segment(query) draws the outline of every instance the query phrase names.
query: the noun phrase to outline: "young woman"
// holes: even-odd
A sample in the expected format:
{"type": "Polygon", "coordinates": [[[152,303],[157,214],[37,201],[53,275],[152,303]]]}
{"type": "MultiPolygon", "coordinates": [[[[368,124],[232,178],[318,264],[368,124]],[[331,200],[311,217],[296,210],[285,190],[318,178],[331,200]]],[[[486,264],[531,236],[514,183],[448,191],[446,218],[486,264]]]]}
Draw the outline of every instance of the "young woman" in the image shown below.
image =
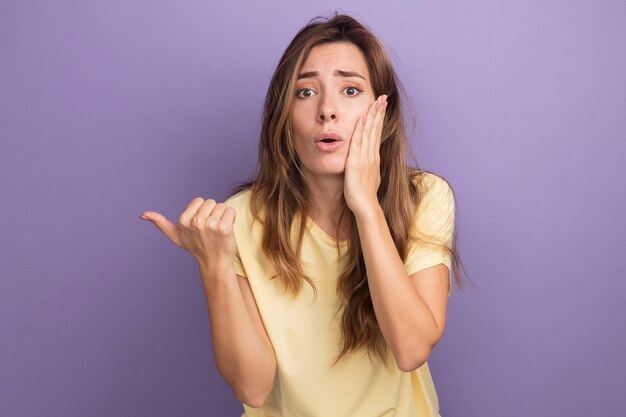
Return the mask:
{"type": "Polygon", "coordinates": [[[451,284],[451,268],[459,285],[457,257],[454,246],[454,197],[448,182],[434,174],[407,167],[405,152],[407,142],[398,81],[382,43],[369,31],[349,16],[339,15],[311,22],[296,35],[280,60],[270,84],[265,103],[257,173],[253,181],[240,187],[225,203],[199,198],[192,200],[175,225],[156,212],[144,212],[141,217],[154,223],[172,242],[193,254],[199,264],[209,312],[214,354],[218,370],[243,403],[246,417],[311,416],[407,417],[439,415],[437,397],[426,361],[443,333],[451,284]]]}

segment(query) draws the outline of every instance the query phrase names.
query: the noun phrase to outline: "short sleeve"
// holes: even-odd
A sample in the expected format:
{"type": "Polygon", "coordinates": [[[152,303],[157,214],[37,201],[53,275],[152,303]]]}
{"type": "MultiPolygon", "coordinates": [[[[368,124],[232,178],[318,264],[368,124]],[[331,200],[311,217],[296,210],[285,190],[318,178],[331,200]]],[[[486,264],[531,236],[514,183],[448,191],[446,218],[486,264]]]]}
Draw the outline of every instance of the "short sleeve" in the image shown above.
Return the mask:
{"type": "Polygon", "coordinates": [[[234,261],[234,266],[236,274],[243,277],[247,277],[247,276],[242,259],[242,252],[244,252],[244,261],[246,258],[246,244],[250,239],[250,227],[249,223],[250,217],[249,199],[250,191],[242,191],[228,198],[225,203],[228,207],[232,208],[236,211],[236,215],[234,225],[234,232],[237,249],[234,261]]]}
{"type": "Polygon", "coordinates": [[[244,268],[238,251],[235,257],[234,265],[236,274],[243,277],[247,277],[247,275],[244,268]]]}
{"type": "Polygon", "coordinates": [[[408,249],[408,254],[405,264],[408,275],[441,263],[447,266],[451,271],[451,255],[446,246],[451,247],[454,229],[455,203],[454,197],[451,187],[444,179],[433,174],[426,174],[423,185],[426,186],[426,190],[418,206],[408,249]]]}

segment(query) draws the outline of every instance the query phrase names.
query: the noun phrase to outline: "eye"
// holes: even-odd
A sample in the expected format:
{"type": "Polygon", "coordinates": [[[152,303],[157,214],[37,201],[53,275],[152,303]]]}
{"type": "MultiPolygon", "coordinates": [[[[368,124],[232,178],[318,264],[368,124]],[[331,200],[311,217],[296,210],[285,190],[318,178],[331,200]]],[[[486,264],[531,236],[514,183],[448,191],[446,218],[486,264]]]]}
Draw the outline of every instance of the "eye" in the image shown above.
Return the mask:
{"type": "Polygon", "coordinates": [[[297,97],[302,98],[307,98],[312,96],[315,94],[313,90],[309,88],[302,88],[304,89],[297,90],[296,95],[297,97]]]}
{"type": "Polygon", "coordinates": [[[351,86],[344,89],[344,90],[348,96],[355,96],[362,92],[360,89],[351,86]]]}

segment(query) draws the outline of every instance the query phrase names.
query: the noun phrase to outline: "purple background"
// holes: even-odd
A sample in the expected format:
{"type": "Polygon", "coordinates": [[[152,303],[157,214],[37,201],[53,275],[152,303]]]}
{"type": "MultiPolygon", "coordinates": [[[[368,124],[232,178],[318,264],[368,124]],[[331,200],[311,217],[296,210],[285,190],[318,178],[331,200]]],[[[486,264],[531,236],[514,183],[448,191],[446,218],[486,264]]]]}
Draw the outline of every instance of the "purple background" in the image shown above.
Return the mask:
{"type": "Polygon", "coordinates": [[[336,10],[350,13],[374,30],[388,47],[417,112],[417,139],[413,145],[421,165],[446,177],[455,188],[460,251],[473,284],[451,296],[446,334],[429,360],[444,417],[621,416],[626,414],[624,267],[626,148],[626,3],[619,1],[435,1],[429,2],[387,1],[365,5],[358,1],[281,2],[131,1],[1,1],[0,15],[0,414],[8,416],[239,416],[241,406],[216,371],[212,355],[207,311],[195,260],[137,217],[143,210],[157,210],[175,220],[193,196],[225,198],[229,189],[254,171],[261,105],[272,71],[289,40],[310,18],[336,10]]]}

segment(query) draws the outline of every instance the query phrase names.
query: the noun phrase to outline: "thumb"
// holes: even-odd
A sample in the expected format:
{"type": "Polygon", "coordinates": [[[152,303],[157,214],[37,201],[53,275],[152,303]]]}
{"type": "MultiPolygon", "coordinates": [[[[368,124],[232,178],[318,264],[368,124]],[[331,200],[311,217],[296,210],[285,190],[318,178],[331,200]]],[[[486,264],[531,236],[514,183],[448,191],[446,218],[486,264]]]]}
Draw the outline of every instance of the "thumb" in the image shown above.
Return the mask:
{"type": "Polygon", "coordinates": [[[178,246],[180,246],[180,242],[178,236],[178,227],[171,222],[164,216],[157,212],[149,211],[141,213],[140,217],[141,219],[152,222],[155,226],[169,238],[172,242],[178,246]]]}

